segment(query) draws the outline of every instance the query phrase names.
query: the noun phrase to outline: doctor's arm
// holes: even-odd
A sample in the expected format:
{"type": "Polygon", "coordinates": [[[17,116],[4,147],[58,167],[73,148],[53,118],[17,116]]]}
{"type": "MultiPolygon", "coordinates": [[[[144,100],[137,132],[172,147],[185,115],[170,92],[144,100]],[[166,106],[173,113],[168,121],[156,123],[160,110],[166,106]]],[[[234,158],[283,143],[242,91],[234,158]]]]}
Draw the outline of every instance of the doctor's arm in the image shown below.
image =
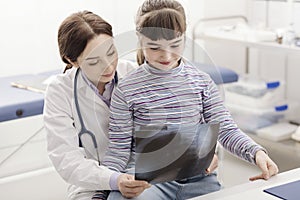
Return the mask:
{"type": "Polygon", "coordinates": [[[58,82],[57,84],[50,84],[45,95],[44,116],[44,126],[47,133],[47,148],[49,157],[57,171],[64,180],[70,184],[93,190],[111,190],[109,182],[110,177],[114,172],[106,167],[98,165],[98,162],[92,159],[87,159],[83,148],[79,147],[78,134],[74,126],[74,120],[72,114],[72,94],[71,86],[69,90],[67,85],[60,86],[58,82]]]}

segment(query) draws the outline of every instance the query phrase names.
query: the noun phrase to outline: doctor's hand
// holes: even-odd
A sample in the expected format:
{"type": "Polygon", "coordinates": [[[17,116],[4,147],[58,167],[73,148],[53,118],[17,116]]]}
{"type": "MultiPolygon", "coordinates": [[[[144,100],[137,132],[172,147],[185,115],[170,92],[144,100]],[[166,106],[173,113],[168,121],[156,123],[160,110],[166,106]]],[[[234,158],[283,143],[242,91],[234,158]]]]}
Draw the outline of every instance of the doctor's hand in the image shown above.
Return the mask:
{"type": "Polygon", "coordinates": [[[118,177],[118,186],[119,190],[124,197],[129,198],[137,197],[139,195],[146,189],[150,187],[152,185],[145,181],[135,180],[133,175],[125,174],[123,174],[118,177]]]}
{"type": "Polygon", "coordinates": [[[252,177],[249,178],[250,181],[258,180],[259,179],[263,179],[267,180],[272,176],[276,175],[278,172],[278,168],[277,166],[264,151],[260,150],[256,153],[255,161],[256,159],[256,165],[261,169],[262,173],[262,174],[252,177]]]}

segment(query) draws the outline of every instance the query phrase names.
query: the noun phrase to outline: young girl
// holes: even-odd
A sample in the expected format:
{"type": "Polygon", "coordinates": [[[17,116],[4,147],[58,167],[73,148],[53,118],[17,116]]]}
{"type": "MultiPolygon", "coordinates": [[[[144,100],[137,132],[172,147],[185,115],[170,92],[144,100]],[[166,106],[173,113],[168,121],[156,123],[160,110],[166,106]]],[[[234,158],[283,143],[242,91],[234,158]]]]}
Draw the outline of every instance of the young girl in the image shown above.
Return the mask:
{"type": "MultiPolygon", "coordinates": [[[[146,0],[139,9],[136,20],[136,28],[140,46],[137,57],[140,67],[122,79],[112,96],[109,135],[110,140],[109,149],[103,163],[118,171],[123,171],[132,165],[131,161],[134,156],[134,150],[133,129],[138,126],[169,124],[180,125],[215,122],[220,122],[219,136],[218,140],[223,147],[240,158],[257,165],[261,170],[263,174],[250,178],[250,180],[261,179],[266,179],[278,173],[278,169],[276,165],[268,156],[263,148],[257,144],[238,128],[227,110],[224,106],[217,87],[208,75],[198,70],[196,66],[188,65],[182,57],[185,44],[186,18],[182,5],[176,1],[170,0],[146,0]]],[[[220,186],[215,173],[209,174],[203,173],[191,178],[157,184],[146,190],[137,198],[141,199],[187,199],[219,190],[220,186]]],[[[119,199],[121,195],[117,192],[112,192],[108,199],[119,199]]]]}

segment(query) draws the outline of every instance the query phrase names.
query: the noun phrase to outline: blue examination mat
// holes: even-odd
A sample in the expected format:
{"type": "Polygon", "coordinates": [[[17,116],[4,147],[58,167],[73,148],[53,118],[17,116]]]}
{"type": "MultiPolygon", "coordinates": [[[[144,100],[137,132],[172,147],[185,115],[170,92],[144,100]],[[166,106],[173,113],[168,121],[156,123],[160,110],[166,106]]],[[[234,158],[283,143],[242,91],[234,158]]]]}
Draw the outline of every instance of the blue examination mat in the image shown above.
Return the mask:
{"type": "Polygon", "coordinates": [[[44,94],[40,92],[36,92],[24,89],[17,88],[11,85],[12,82],[17,82],[20,80],[32,80],[37,78],[37,76],[44,77],[59,73],[59,69],[54,71],[50,71],[45,73],[37,74],[27,74],[14,76],[4,77],[0,77],[0,122],[10,120],[31,116],[42,114],[43,110],[44,100],[44,94]]]}
{"type": "MultiPolygon", "coordinates": [[[[18,88],[11,85],[12,82],[17,82],[21,80],[32,80],[37,78],[38,75],[45,78],[54,74],[62,73],[61,70],[54,70],[38,74],[29,74],[14,76],[4,77],[0,77],[0,122],[10,120],[31,116],[42,114],[43,110],[44,102],[44,94],[40,92],[30,91],[32,90],[22,89],[18,88]]],[[[190,63],[194,65],[199,66],[199,69],[209,74],[216,84],[219,84],[235,82],[239,79],[237,73],[232,70],[228,69],[224,67],[218,67],[211,65],[207,65],[196,63],[190,63]]]]}
{"type": "Polygon", "coordinates": [[[19,75],[21,76],[6,77],[0,78],[0,92],[1,90],[0,99],[0,121],[4,121],[9,120],[40,114],[43,108],[43,100],[44,96],[43,94],[27,90],[16,88],[11,86],[11,82],[21,79],[29,78],[33,75],[19,75]]]}

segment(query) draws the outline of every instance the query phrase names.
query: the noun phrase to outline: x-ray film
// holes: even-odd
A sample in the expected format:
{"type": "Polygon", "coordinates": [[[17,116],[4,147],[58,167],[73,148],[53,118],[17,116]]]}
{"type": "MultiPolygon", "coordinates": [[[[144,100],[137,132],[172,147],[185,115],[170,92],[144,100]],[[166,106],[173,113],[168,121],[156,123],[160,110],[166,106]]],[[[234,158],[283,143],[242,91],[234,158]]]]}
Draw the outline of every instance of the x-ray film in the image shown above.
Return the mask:
{"type": "Polygon", "coordinates": [[[198,175],[204,172],[209,167],[215,152],[219,130],[219,123],[213,123],[209,124],[183,125],[142,126],[135,128],[135,145],[136,150],[135,161],[135,176],[136,180],[145,180],[152,184],[177,180],[180,180],[198,175]]]}

